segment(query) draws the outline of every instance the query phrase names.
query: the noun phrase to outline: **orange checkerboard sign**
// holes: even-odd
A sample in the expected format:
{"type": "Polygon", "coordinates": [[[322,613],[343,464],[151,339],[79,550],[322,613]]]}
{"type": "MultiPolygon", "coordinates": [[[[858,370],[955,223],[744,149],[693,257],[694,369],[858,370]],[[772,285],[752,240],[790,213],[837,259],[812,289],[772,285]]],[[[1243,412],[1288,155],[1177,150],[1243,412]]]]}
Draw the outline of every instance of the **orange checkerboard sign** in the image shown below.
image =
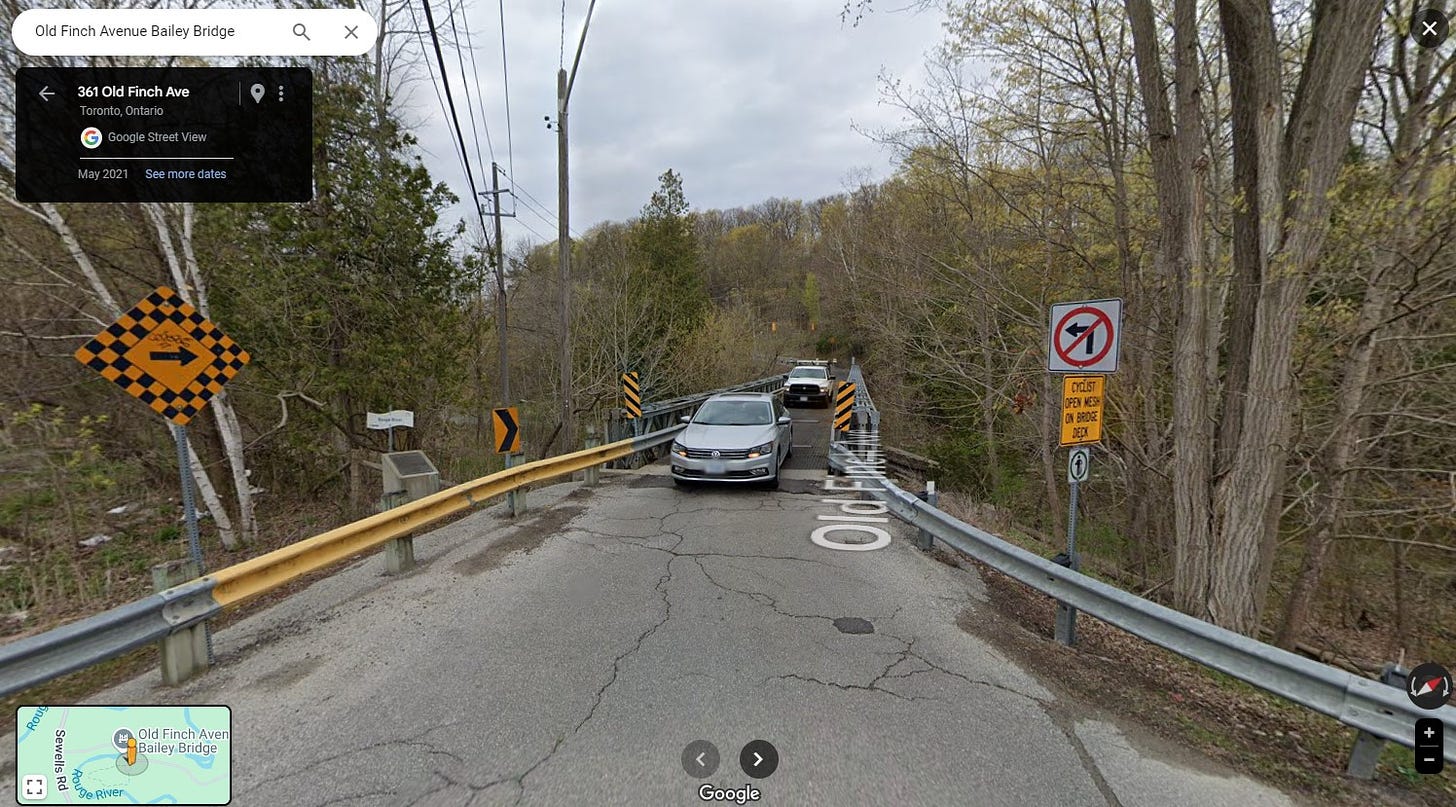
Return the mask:
{"type": "Polygon", "coordinates": [[[186,425],[251,358],[235,342],[171,289],[161,286],[75,352],[76,359],[119,386],[177,425],[186,425]]]}

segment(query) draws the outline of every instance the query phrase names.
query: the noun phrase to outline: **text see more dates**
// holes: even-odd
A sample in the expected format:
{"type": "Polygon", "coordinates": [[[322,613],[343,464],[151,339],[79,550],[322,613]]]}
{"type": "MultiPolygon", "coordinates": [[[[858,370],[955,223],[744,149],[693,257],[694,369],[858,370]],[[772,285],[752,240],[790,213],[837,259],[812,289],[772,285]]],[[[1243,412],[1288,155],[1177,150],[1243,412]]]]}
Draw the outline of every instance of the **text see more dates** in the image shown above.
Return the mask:
{"type": "Polygon", "coordinates": [[[22,68],[17,71],[17,199],[29,202],[298,202],[312,199],[312,73],[307,68],[22,68]]]}

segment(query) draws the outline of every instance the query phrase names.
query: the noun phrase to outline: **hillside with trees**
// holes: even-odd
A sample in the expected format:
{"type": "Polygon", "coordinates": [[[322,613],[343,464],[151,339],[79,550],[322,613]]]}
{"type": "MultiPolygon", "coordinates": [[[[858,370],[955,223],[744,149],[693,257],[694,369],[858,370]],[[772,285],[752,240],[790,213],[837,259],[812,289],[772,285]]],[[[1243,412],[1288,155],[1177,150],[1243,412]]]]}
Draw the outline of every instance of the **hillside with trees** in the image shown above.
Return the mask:
{"type": "MultiPolygon", "coordinates": [[[[617,373],[638,370],[649,401],[780,372],[777,356],[810,354],[861,361],[882,412],[885,441],[940,461],[943,486],[978,504],[990,527],[1061,539],[1067,503],[1056,426],[1059,380],[1045,372],[1047,306],[1066,299],[1124,298],[1123,368],[1108,381],[1109,431],[1083,496],[1085,550],[1119,572],[1118,581],[1206,620],[1291,647],[1306,641],[1359,661],[1456,657],[1456,418],[1456,195],[1452,159],[1456,66],[1448,52],[1420,48],[1409,38],[1407,4],[1320,3],[1321,14],[1270,12],[1257,3],[1040,0],[1016,5],[974,0],[948,5],[946,39],[916,76],[884,76],[881,100],[902,112],[902,127],[870,132],[897,160],[893,175],[817,200],[774,198],[733,210],[694,208],[694,177],[667,165],[636,218],[589,227],[572,244],[572,331],[556,330],[557,245],[520,243],[505,251],[512,400],[524,410],[529,455],[557,454],[558,343],[573,340],[577,427],[603,424],[617,407],[617,373]]],[[[179,553],[171,437],[163,424],[70,358],[77,346],[156,284],[176,287],[250,351],[254,361],[194,425],[209,552],[222,563],[370,512],[379,480],[365,462],[385,441],[363,426],[364,412],[414,409],[418,425],[403,439],[429,452],[452,482],[497,469],[480,415],[498,402],[493,267],[480,234],[442,218],[454,197],[431,174],[390,99],[390,78],[366,58],[315,67],[315,200],[305,205],[111,205],[102,216],[83,206],[18,203],[13,196],[13,153],[0,153],[0,353],[0,469],[0,603],[9,633],[28,632],[149,590],[148,563],[179,553]],[[133,503],[141,518],[106,512],[133,503]]]]}

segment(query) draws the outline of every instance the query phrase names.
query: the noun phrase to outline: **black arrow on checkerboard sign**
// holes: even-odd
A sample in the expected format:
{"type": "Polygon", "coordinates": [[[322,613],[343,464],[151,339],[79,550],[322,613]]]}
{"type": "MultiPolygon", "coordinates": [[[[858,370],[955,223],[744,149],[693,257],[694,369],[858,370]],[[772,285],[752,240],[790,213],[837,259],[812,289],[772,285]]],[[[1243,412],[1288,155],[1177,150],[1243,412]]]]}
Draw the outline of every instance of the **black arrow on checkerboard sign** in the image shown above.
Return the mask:
{"type": "Polygon", "coordinates": [[[185,348],[179,348],[176,352],[157,351],[153,351],[149,354],[151,361],[172,361],[176,362],[180,365],[186,365],[197,359],[198,357],[185,348]]]}

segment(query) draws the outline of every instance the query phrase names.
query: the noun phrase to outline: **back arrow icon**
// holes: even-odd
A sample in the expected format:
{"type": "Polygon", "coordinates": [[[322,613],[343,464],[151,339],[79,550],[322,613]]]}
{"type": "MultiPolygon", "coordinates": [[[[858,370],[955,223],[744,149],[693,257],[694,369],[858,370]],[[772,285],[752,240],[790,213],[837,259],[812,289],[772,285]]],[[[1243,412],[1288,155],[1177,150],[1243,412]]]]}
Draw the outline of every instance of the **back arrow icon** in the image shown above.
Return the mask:
{"type": "Polygon", "coordinates": [[[695,759],[700,767],[705,767],[704,757],[706,752],[702,752],[697,755],[695,759]]]}
{"type": "Polygon", "coordinates": [[[49,98],[55,94],[54,91],[50,91],[48,85],[42,88],[39,92],[39,94],[43,101],[48,102],[49,98]]]}

